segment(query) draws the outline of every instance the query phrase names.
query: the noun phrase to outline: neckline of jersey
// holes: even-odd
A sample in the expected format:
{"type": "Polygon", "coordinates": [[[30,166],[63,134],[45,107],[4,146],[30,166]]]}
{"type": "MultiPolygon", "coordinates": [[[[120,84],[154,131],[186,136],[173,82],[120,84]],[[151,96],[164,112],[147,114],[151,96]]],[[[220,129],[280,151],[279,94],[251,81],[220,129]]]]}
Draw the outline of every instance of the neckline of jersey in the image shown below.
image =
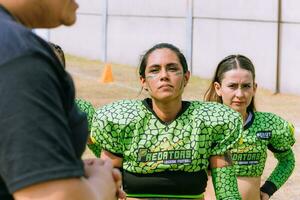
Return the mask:
{"type": "Polygon", "coordinates": [[[191,102],[187,101],[182,101],[182,107],[181,109],[176,116],[175,119],[169,122],[165,122],[160,119],[154,111],[153,108],[152,104],[152,100],[149,98],[145,98],[142,102],[142,103],[146,108],[148,110],[157,118],[160,122],[161,123],[166,126],[170,125],[171,123],[175,121],[188,109],[191,104],[191,102]]]}

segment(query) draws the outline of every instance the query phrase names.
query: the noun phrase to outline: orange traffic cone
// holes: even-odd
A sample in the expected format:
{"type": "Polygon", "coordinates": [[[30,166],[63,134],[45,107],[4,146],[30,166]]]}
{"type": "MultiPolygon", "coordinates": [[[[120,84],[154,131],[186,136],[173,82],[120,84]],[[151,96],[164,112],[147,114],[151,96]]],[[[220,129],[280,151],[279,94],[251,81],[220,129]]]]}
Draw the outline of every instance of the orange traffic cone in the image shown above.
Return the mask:
{"type": "Polygon", "coordinates": [[[113,78],[111,64],[105,64],[104,68],[100,82],[103,83],[108,83],[113,82],[113,78]]]}

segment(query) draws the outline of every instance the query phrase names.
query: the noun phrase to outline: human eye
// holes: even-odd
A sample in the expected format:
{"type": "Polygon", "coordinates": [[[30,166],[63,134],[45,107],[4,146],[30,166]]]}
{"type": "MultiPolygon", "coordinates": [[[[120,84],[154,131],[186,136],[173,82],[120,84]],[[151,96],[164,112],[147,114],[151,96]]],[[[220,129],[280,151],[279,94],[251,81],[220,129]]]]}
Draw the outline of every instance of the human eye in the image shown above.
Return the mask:
{"type": "Polygon", "coordinates": [[[159,67],[152,67],[147,71],[150,73],[158,73],[159,71],[159,67]]]}
{"type": "Polygon", "coordinates": [[[177,64],[170,64],[168,67],[168,71],[175,72],[179,71],[180,70],[177,64]]]}
{"type": "Polygon", "coordinates": [[[236,89],[237,87],[237,85],[235,84],[228,84],[227,87],[231,89],[236,89]]]}
{"type": "Polygon", "coordinates": [[[150,73],[154,73],[160,71],[157,69],[152,69],[151,68],[150,73]]]}
{"type": "Polygon", "coordinates": [[[236,87],[235,84],[229,84],[228,87],[231,88],[235,88],[236,87]]]}
{"type": "Polygon", "coordinates": [[[252,88],[252,86],[249,82],[249,84],[246,84],[242,85],[242,88],[248,89],[252,88]]]}

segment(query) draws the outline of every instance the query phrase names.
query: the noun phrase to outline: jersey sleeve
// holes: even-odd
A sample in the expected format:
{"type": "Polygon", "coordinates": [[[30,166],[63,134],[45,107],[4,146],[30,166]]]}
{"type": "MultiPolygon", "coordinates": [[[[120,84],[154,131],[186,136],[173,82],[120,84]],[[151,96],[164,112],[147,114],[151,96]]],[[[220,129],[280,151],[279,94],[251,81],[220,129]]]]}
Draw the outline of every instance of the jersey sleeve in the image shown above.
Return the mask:
{"type": "Polygon", "coordinates": [[[262,191],[266,193],[270,196],[280,188],[288,179],[291,175],[295,167],[295,157],[293,152],[290,148],[290,150],[283,152],[278,153],[274,153],[275,157],[278,161],[276,168],[272,171],[271,175],[269,176],[267,180],[261,188],[261,192],[262,191]]]}
{"type": "Polygon", "coordinates": [[[91,126],[94,114],[95,114],[95,109],[92,104],[92,103],[86,100],[77,98],[75,101],[77,106],[81,112],[84,112],[86,114],[88,122],[88,126],[90,132],[91,129],[91,126]]]}
{"type": "MultiPolygon", "coordinates": [[[[10,62],[0,66],[0,89],[1,93],[0,104],[0,153],[0,176],[5,182],[10,192],[11,193],[30,185],[55,179],[80,177],[84,175],[83,166],[80,156],[76,156],[76,146],[73,140],[75,134],[71,131],[63,101],[66,97],[63,87],[53,67],[48,60],[39,55],[32,55],[18,58],[10,62]]],[[[75,118],[81,118],[77,114],[75,118]]]]}
{"type": "Polygon", "coordinates": [[[293,124],[290,123],[278,117],[274,117],[272,121],[274,127],[272,131],[272,136],[269,144],[268,147],[272,152],[277,153],[286,151],[290,149],[294,144],[295,143],[294,128],[293,124]]]}
{"type": "Polygon", "coordinates": [[[238,189],[237,180],[234,167],[232,166],[225,166],[227,167],[217,168],[212,168],[212,179],[214,187],[216,198],[218,200],[241,200],[241,197],[238,189]]]}
{"type": "Polygon", "coordinates": [[[116,155],[117,156],[122,157],[123,151],[122,133],[122,129],[119,123],[117,122],[119,121],[115,116],[118,111],[112,107],[114,104],[110,105],[107,105],[97,111],[93,119],[91,131],[91,138],[93,146],[93,148],[90,148],[94,153],[95,155],[99,155],[101,150],[105,150],[116,155]]]}
{"type": "MultiPolygon", "coordinates": [[[[93,118],[96,112],[94,107],[91,102],[88,101],[83,99],[77,98],[75,101],[77,106],[81,112],[85,113],[87,117],[88,123],[88,129],[90,133],[91,129],[93,118]]],[[[93,153],[96,157],[100,157],[100,151],[101,153],[100,147],[96,144],[93,143],[91,139],[90,134],[89,137],[87,145],[88,147],[93,153]]]]}
{"type": "Polygon", "coordinates": [[[211,125],[212,131],[211,129],[212,137],[212,143],[211,156],[218,155],[222,155],[226,152],[234,147],[241,137],[241,134],[243,129],[243,125],[242,120],[239,113],[236,112],[231,109],[222,105],[217,107],[216,106],[216,111],[214,111],[214,112],[211,125]]]}

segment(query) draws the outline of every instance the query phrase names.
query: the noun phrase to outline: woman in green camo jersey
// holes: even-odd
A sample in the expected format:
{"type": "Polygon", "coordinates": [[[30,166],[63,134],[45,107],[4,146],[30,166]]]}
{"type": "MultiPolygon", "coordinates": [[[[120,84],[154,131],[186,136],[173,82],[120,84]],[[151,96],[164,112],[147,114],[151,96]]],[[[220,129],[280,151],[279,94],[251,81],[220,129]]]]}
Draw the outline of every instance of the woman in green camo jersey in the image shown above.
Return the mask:
{"type": "MultiPolygon", "coordinates": [[[[291,174],[295,166],[295,158],[291,147],[295,142],[293,125],[276,115],[271,113],[261,112],[256,111],[254,103],[254,98],[257,87],[255,80],[255,70],[251,60],[244,56],[240,55],[230,55],[222,60],[218,65],[213,79],[205,95],[205,100],[219,102],[224,104],[239,112],[243,118],[244,124],[244,129],[241,140],[236,148],[232,152],[232,156],[238,180],[239,189],[243,200],[255,200],[259,199],[266,200],[285,183],[291,174]],[[278,161],[277,165],[261,188],[261,176],[265,166],[268,148],[272,152],[278,161]]],[[[208,188],[208,193],[213,193],[212,188],[208,188]]]]}
{"type": "MultiPolygon", "coordinates": [[[[93,117],[95,113],[96,112],[94,107],[91,102],[88,101],[83,99],[77,98],[75,101],[78,107],[82,112],[86,113],[88,122],[88,130],[91,131],[91,128],[93,117]]],[[[93,144],[90,137],[88,139],[87,145],[92,151],[97,156],[95,157],[100,157],[100,149],[98,145],[93,144]]]]}
{"type": "Polygon", "coordinates": [[[212,174],[214,181],[217,199],[227,200],[240,199],[235,175],[228,152],[231,147],[239,140],[242,130],[242,120],[238,113],[220,103],[190,101],[182,101],[182,94],[190,76],[185,58],[178,48],[168,43],[160,43],[148,50],[142,58],[139,71],[142,88],[149,94],[150,98],[143,100],[121,100],[98,109],[93,119],[91,138],[94,145],[98,145],[102,149],[101,158],[111,158],[115,167],[122,168],[123,172],[123,188],[127,195],[127,199],[194,199],[203,200],[207,179],[207,170],[209,163],[212,168],[212,174]]]}

